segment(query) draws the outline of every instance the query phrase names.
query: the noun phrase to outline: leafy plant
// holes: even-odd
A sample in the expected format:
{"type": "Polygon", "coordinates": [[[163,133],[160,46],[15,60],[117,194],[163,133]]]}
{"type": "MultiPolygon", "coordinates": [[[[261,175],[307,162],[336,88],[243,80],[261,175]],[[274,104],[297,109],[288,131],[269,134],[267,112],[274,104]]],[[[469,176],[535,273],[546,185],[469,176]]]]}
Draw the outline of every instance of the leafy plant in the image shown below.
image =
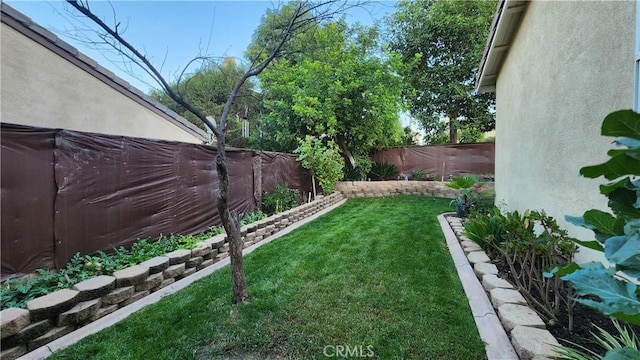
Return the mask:
{"type": "Polygon", "coordinates": [[[463,176],[455,177],[449,182],[445,184],[447,187],[458,190],[464,190],[472,188],[475,183],[476,185],[479,181],[478,178],[472,175],[465,175],[463,176]]]}
{"type": "MultiPolygon", "coordinates": [[[[263,219],[267,217],[265,213],[260,210],[256,210],[256,211],[244,215],[241,220],[240,223],[241,227],[263,219]]],[[[291,190],[295,190],[297,194],[297,190],[293,189],[288,189],[291,190]]]]}
{"type": "Polygon", "coordinates": [[[367,175],[370,171],[373,163],[368,157],[364,156],[355,156],[356,164],[354,168],[348,167],[345,168],[345,174],[344,179],[350,181],[361,181],[366,180],[367,175]]]}
{"type": "Polygon", "coordinates": [[[572,327],[572,317],[573,305],[571,287],[558,278],[550,279],[543,276],[543,271],[555,265],[563,266],[571,262],[576,249],[573,239],[568,237],[567,232],[559,227],[556,220],[542,212],[528,211],[522,214],[516,211],[501,214],[498,209],[494,208],[492,213],[485,215],[478,214],[465,223],[465,236],[477,242],[494,259],[508,266],[515,285],[527,300],[547,321],[557,321],[559,313],[566,313],[569,318],[569,331],[572,327]],[[533,229],[537,226],[541,230],[537,234],[533,229]],[[533,295],[538,293],[540,300],[533,295]]]}
{"type": "Polygon", "coordinates": [[[427,178],[427,174],[425,170],[423,169],[417,169],[419,170],[415,170],[410,173],[410,180],[414,180],[414,181],[418,180],[422,180],[427,178]]]}
{"type": "Polygon", "coordinates": [[[115,249],[113,254],[106,254],[103,250],[91,255],[82,256],[78,252],[68,261],[64,268],[60,269],[56,272],[40,269],[36,269],[37,276],[33,277],[18,278],[6,280],[0,287],[1,309],[12,307],[24,308],[27,302],[37,297],[48,294],[57,290],[69,288],[77,283],[98,275],[112,275],[114,271],[138,264],[154,257],[159,256],[178,249],[192,249],[199,243],[219,232],[219,227],[211,227],[213,231],[209,231],[196,235],[171,235],[167,237],[161,234],[155,242],[150,239],[142,239],[133,244],[130,250],[123,247],[115,249]]]}
{"type": "Polygon", "coordinates": [[[598,262],[592,262],[578,265],[574,263],[563,268],[555,268],[546,276],[558,275],[573,285],[578,295],[590,297],[575,299],[580,303],[593,308],[611,317],[636,324],[640,324],[640,290],[637,285],[640,274],[640,178],[640,115],[630,110],[622,110],[607,115],[602,124],[601,132],[603,136],[619,137],[614,143],[619,147],[608,152],[610,159],[605,163],[581,168],[580,175],[590,178],[604,177],[611,182],[600,186],[600,193],[608,197],[612,214],[594,209],[586,211],[582,217],[566,216],[568,222],[592,230],[596,236],[594,241],[575,241],[577,243],[602,252],[611,266],[598,262]]]}
{"type": "Polygon", "coordinates": [[[399,171],[396,165],[384,162],[373,162],[369,175],[372,180],[377,180],[381,181],[390,180],[394,180],[398,178],[399,171]]]}
{"type": "Polygon", "coordinates": [[[607,353],[604,357],[578,344],[570,343],[577,348],[562,346],[557,346],[553,349],[557,354],[556,359],[577,360],[626,359],[636,359],[640,358],[640,341],[637,335],[626,327],[622,327],[617,320],[613,320],[613,324],[618,332],[617,336],[595,325],[600,335],[592,333],[596,343],[607,353]]]}
{"type": "Polygon", "coordinates": [[[325,146],[320,139],[307,135],[304,140],[299,138],[299,147],[292,152],[300,154],[297,159],[305,169],[311,170],[313,176],[317,178],[320,185],[326,195],[332,193],[335,185],[343,176],[344,160],[340,154],[336,142],[329,140],[325,146]]]}
{"type": "Polygon", "coordinates": [[[277,185],[273,192],[264,191],[263,196],[263,204],[262,202],[263,211],[270,214],[274,214],[288,210],[299,205],[300,203],[300,195],[298,190],[296,189],[289,188],[283,185],[277,185]]]}

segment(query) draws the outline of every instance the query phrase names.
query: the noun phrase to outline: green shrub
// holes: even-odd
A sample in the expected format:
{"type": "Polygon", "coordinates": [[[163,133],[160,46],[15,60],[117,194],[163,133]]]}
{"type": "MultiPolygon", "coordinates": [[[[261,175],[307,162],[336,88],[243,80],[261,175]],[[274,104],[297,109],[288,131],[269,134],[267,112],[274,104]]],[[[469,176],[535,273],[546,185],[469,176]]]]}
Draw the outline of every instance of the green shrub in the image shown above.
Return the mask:
{"type": "Polygon", "coordinates": [[[557,265],[562,266],[572,263],[576,248],[572,238],[568,237],[566,231],[559,228],[555,219],[542,212],[525,212],[521,214],[516,211],[502,213],[495,207],[492,212],[485,215],[478,213],[465,222],[465,236],[479,244],[493,259],[508,266],[516,287],[521,291],[523,295],[547,321],[558,321],[558,314],[566,314],[569,318],[569,331],[572,327],[573,304],[571,287],[557,278],[551,279],[543,275],[545,270],[557,265]],[[541,229],[539,233],[534,232],[536,225],[541,229]],[[564,298],[559,294],[565,294],[564,298]],[[536,299],[535,294],[540,296],[536,299]]]}
{"type": "Polygon", "coordinates": [[[388,163],[384,162],[373,162],[369,175],[372,180],[382,181],[389,180],[396,180],[398,176],[399,172],[398,168],[393,164],[388,163]]]}
{"type": "Polygon", "coordinates": [[[364,156],[355,156],[355,167],[345,166],[344,180],[349,181],[362,181],[366,180],[367,176],[371,169],[373,163],[368,157],[364,156]]]}
{"type": "Polygon", "coordinates": [[[465,176],[455,177],[449,182],[445,184],[447,187],[458,190],[464,190],[472,188],[474,184],[478,184],[479,182],[478,178],[472,175],[463,175],[465,176]]]}
{"type": "Polygon", "coordinates": [[[56,272],[52,272],[42,269],[36,269],[36,277],[17,278],[6,280],[0,287],[1,309],[12,307],[25,308],[27,302],[37,297],[48,294],[57,290],[70,288],[77,283],[99,275],[112,275],[114,271],[138,264],[154,257],[162,255],[178,249],[192,249],[199,243],[221,232],[221,227],[211,227],[209,231],[196,235],[171,235],[167,237],[162,235],[155,241],[148,239],[142,239],[133,244],[130,250],[123,247],[115,249],[113,254],[107,254],[103,251],[99,251],[92,255],[81,256],[78,252],[69,260],[65,267],[56,272]]]}
{"type": "Polygon", "coordinates": [[[240,223],[241,227],[263,219],[267,217],[265,213],[260,210],[256,210],[256,211],[244,215],[241,220],[240,223]]]}
{"type": "Polygon", "coordinates": [[[344,176],[344,160],[340,154],[337,144],[331,140],[325,144],[319,139],[308,135],[303,139],[298,139],[299,145],[293,152],[300,154],[297,159],[305,169],[311,170],[312,174],[318,181],[324,193],[328,195],[332,193],[336,182],[340,181],[344,176]]]}
{"type": "Polygon", "coordinates": [[[300,195],[298,190],[289,188],[283,185],[277,185],[273,192],[264,191],[263,196],[263,201],[262,203],[263,211],[269,214],[274,214],[288,210],[297,206],[300,204],[300,195]]]}
{"type": "Polygon", "coordinates": [[[415,170],[410,173],[410,180],[416,181],[419,180],[424,180],[427,178],[427,174],[425,170],[423,169],[417,169],[419,170],[415,170]]]}

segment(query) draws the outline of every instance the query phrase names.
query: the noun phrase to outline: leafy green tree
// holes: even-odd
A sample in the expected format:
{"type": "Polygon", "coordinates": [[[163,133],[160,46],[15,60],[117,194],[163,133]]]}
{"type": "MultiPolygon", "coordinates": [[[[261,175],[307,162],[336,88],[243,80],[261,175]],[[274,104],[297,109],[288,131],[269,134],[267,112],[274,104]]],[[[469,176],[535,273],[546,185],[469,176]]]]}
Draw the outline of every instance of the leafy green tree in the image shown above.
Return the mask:
{"type": "Polygon", "coordinates": [[[342,179],[344,167],[344,160],[340,154],[336,143],[332,140],[328,140],[325,145],[321,140],[308,134],[304,139],[299,139],[299,147],[294,150],[294,153],[300,154],[297,159],[301,163],[304,168],[311,170],[314,181],[314,196],[315,194],[315,179],[317,179],[325,194],[332,193],[336,182],[342,179]]]}
{"type": "Polygon", "coordinates": [[[415,140],[419,137],[419,133],[415,132],[411,129],[412,128],[408,126],[403,129],[402,145],[417,145],[417,140],[415,140]]]}
{"type": "MultiPolygon", "coordinates": [[[[175,82],[170,85],[174,92],[181,94],[191,100],[192,104],[215,119],[220,119],[226,102],[235,84],[248,71],[245,66],[238,65],[234,58],[225,58],[221,63],[211,62],[200,70],[175,82]]],[[[236,99],[232,104],[225,133],[228,145],[236,147],[246,147],[247,141],[242,134],[242,120],[249,121],[250,126],[257,124],[261,108],[261,102],[258,95],[254,90],[256,82],[249,79],[239,90],[236,99]]],[[[155,98],[163,104],[201,128],[206,129],[205,123],[183,106],[173,101],[164,90],[153,89],[150,95],[155,98]]]]}
{"type": "Polygon", "coordinates": [[[349,28],[343,20],[326,24],[306,34],[301,43],[293,43],[294,48],[299,45],[299,51],[292,51],[268,68],[260,77],[260,84],[263,91],[265,111],[262,126],[262,144],[265,149],[279,151],[291,151],[298,146],[297,139],[310,135],[317,137],[328,136],[337,143],[343,156],[354,166],[357,155],[366,155],[370,150],[400,144],[403,131],[398,117],[404,105],[402,97],[404,82],[399,73],[401,62],[398,55],[386,53],[380,48],[377,29],[358,26],[349,28]]]}
{"type": "Polygon", "coordinates": [[[474,94],[473,81],[489,31],[492,17],[496,7],[496,1],[471,1],[437,0],[414,1],[404,0],[397,4],[397,11],[387,19],[392,49],[401,55],[406,65],[404,75],[415,93],[411,98],[411,114],[420,121],[427,134],[427,140],[439,139],[444,126],[449,127],[449,139],[451,143],[457,143],[457,129],[471,127],[483,132],[492,130],[495,125],[493,110],[495,99],[493,94],[474,94]],[[442,121],[446,118],[450,119],[446,124],[442,121]]]}

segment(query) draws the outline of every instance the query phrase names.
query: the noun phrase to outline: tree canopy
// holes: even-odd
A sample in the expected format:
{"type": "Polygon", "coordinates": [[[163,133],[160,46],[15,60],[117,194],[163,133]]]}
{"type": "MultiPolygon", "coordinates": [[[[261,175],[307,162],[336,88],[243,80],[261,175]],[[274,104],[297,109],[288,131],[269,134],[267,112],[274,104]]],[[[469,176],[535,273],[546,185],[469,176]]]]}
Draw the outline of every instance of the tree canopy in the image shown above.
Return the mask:
{"type": "Polygon", "coordinates": [[[449,139],[451,143],[457,142],[457,128],[463,129],[467,140],[476,138],[483,132],[492,130],[495,126],[493,110],[495,99],[493,94],[474,94],[473,81],[490,28],[491,21],[496,8],[495,0],[475,1],[435,0],[416,1],[402,0],[396,6],[398,10],[387,19],[392,49],[402,56],[403,61],[407,65],[404,74],[414,92],[411,98],[411,113],[421,124],[427,135],[427,141],[436,142],[443,140],[444,130],[449,127],[449,139]],[[448,122],[442,121],[448,117],[448,122]]]}
{"type": "MultiPolygon", "coordinates": [[[[236,60],[232,58],[224,58],[221,63],[211,62],[199,70],[171,84],[174,91],[178,94],[189,99],[192,104],[215,119],[220,119],[226,102],[235,84],[247,71],[246,67],[237,64],[236,60]]],[[[227,143],[232,146],[243,147],[247,145],[247,141],[242,135],[242,126],[240,121],[245,120],[256,122],[261,108],[261,103],[257,93],[253,90],[256,82],[248,80],[240,89],[236,98],[231,106],[229,124],[225,132],[227,143]]],[[[164,90],[152,90],[151,95],[163,104],[201,128],[206,129],[205,124],[196,116],[170,98],[164,90]]]]}
{"type": "Polygon", "coordinates": [[[264,100],[265,114],[263,118],[261,142],[264,148],[277,151],[293,151],[298,145],[298,140],[310,135],[328,140],[334,140],[339,146],[342,154],[353,164],[354,156],[367,154],[370,150],[400,144],[403,133],[398,116],[403,108],[402,97],[404,82],[399,73],[402,64],[398,55],[384,52],[379,43],[379,35],[376,28],[369,28],[358,25],[350,27],[343,21],[335,21],[318,27],[293,41],[287,53],[263,72],[259,78],[264,100]]]}

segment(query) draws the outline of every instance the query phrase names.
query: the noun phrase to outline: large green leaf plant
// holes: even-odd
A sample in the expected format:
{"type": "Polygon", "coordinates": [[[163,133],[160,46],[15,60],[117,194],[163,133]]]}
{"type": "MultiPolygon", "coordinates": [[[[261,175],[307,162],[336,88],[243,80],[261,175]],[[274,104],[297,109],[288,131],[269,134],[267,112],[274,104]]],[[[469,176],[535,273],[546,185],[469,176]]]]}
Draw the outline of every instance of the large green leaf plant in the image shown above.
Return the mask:
{"type": "Polygon", "coordinates": [[[584,297],[575,300],[596,309],[606,315],[634,324],[640,324],[640,289],[637,284],[640,274],[640,115],[630,110],[621,110],[609,114],[603,121],[601,135],[617,137],[614,142],[617,148],[607,151],[610,159],[604,163],[592,166],[583,167],[580,171],[581,175],[590,178],[596,178],[603,176],[610,182],[600,186],[600,192],[609,198],[608,204],[612,213],[592,209],[585,212],[583,216],[565,216],[568,222],[592,230],[596,236],[594,241],[576,241],[589,248],[602,251],[609,265],[598,262],[571,265],[564,268],[551,270],[565,280],[571,282],[577,294],[584,297]]]}

